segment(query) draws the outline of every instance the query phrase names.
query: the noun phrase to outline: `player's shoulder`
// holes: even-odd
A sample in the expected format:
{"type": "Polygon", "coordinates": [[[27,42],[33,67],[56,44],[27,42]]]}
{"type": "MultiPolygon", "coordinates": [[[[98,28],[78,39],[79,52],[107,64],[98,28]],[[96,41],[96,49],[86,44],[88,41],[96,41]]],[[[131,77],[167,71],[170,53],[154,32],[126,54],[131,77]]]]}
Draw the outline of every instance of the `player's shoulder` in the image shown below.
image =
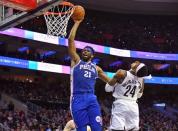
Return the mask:
{"type": "Polygon", "coordinates": [[[123,73],[127,73],[127,71],[123,69],[119,69],[116,71],[123,73]]]}
{"type": "Polygon", "coordinates": [[[73,68],[80,64],[82,61],[83,60],[79,60],[78,62],[76,62],[72,60],[71,61],[71,67],[73,68]]]}
{"type": "Polygon", "coordinates": [[[144,78],[138,78],[138,80],[140,83],[144,83],[145,79],[144,81],[144,78]]]}
{"type": "Polygon", "coordinates": [[[122,69],[118,69],[116,73],[116,77],[117,76],[121,78],[125,78],[127,75],[127,71],[122,69]]]}
{"type": "Polygon", "coordinates": [[[102,68],[97,65],[95,65],[97,71],[102,71],[102,68]]]}

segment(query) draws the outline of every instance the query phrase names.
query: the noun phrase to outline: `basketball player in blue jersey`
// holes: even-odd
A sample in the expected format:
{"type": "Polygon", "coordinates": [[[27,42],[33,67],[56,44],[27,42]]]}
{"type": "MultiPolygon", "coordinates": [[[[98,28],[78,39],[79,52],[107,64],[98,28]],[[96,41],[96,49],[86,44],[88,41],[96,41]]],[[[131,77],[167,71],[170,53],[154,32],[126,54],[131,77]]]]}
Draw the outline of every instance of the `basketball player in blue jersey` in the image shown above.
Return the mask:
{"type": "Polygon", "coordinates": [[[102,129],[102,121],[101,116],[100,107],[98,103],[97,98],[94,93],[94,88],[96,80],[98,77],[102,80],[107,83],[110,80],[105,74],[101,68],[97,66],[93,63],[91,61],[94,56],[94,50],[91,46],[87,46],[83,49],[81,55],[81,59],[79,56],[76,51],[76,49],[74,41],[76,34],[76,32],[82,20],[80,21],[76,21],[75,19],[74,23],[75,22],[71,30],[68,41],[68,51],[71,58],[71,103],[70,105],[71,109],[71,113],[77,128],[77,131],[86,131],[87,129],[87,125],[89,125],[90,126],[92,131],[101,131],[102,129]]]}

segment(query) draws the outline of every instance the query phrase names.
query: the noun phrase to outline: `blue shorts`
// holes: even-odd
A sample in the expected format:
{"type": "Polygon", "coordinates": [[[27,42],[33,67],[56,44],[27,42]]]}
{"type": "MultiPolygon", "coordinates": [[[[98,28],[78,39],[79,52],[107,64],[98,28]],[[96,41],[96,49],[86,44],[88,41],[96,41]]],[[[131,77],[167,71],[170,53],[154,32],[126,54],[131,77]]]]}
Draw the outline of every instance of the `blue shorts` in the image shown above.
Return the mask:
{"type": "Polygon", "coordinates": [[[76,95],[72,97],[71,106],[71,110],[72,116],[76,125],[77,129],[78,127],[82,127],[88,125],[90,126],[92,131],[101,131],[102,129],[102,123],[101,112],[100,107],[98,103],[97,98],[94,94],[82,94],[80,95],[76,95]]]}

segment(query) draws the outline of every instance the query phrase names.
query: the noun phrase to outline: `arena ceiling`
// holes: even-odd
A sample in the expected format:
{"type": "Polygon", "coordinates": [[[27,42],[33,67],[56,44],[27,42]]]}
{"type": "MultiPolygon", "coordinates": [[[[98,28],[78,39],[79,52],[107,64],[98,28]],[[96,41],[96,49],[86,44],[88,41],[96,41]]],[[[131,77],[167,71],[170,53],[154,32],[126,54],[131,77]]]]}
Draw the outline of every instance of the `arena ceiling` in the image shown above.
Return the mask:
{"type": "Polygon", "coordinates": [[[114,12],[119,13],[124,13],[147,14],[159,14],[174,15],[178,15],[178,0],[72,0],[75,4],[79,4],[84,6],[85,8],[97,10],[114,12]]]}

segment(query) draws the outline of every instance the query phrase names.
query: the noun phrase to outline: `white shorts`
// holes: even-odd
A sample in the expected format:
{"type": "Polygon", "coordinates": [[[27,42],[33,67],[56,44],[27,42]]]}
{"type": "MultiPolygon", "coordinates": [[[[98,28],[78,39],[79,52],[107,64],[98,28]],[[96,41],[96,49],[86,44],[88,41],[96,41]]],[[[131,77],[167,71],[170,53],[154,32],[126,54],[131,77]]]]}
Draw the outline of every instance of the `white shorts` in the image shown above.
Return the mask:
{"type": "Polygon", "coordinates": [[[117,130],[128,130],[133,129],[134,131],[138,131],[139,129],[139,112],[138,105],[135,101],[131,101],[118,99],[119,100],[114,101],[113,103],[111,115],[110,125],[110,129],[117,130]]]}

